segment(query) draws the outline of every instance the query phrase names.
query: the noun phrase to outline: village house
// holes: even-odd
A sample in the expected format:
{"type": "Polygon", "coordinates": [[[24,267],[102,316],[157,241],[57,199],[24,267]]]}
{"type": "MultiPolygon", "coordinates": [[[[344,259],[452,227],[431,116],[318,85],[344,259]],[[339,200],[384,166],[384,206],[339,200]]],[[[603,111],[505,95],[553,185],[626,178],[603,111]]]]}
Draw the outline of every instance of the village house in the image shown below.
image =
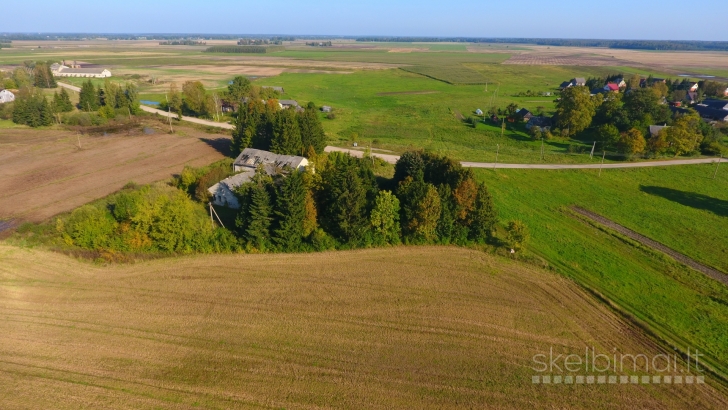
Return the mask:
{"type": "Polygon", "coordinates": [[[296,108],[300,107],[299,106],[298,102],[294,100],[279,100],[279,105],[281,109],[296,108]]]}
{"type": "Polygon", "coordinates": [[[586,84],[586,79],[584,78],[574,78],[569,81],[563,82],[560,86],[559,88],[563,90],[564,89],[571,87],[578,86],[585,86],[586,84]]]}
{"type": "Polygon", "coordinates": [[[0,90],[0,104],[12,102],[15,100],[15,95],[11,92],[7,90],[0,90]]]}
{"type": "Polygon", "coordinates": [[[610,82],[604,87],[604,91],[617,93],[620,91],[620,87],[618,83],[610,82]]]}
{"type": "Polygon", "coordinates": [[[525,121],[528,121],[535,116],[527,109],[523,108],[516,111],[516,115],[520,117],[525,121]]]}
{"type": "Polygon", "coordinates": [[[570,81],[566,81],[562,83],[561,84],[559,87],[560,90],[563,90],[573,86],[573,83],[570,81]]]}
{"type": "Polygon", "coordinates": [[[627,86],[627,84],[623,78],[618,78],[613,81],[620,89],[628,87],[627,86]]]}
{"type": "Polygon", "coordinates": [[[695,82],[690,82],[688,86],[688,91],[693,92],[697,92],[699,88],[699,84],[695,82]]]}
{"type": "Polygon", "coordinates": [[[325,113],[329,113],[332,112],[332,107],[328,106],[322,106],[321,109],[321,111],[325,113]]]}
{"type": "Polygon", "coordinates": [[[262,166],[266,173],[273,175],[283,172],[286,168],[300,172],[304,171],[309,164],[308,160],[304,157],[283,155],[276,154],[266,151],[249,148],[247,148],[234,160],[233,169],[236,174],[221,181],[209,188],[208,191],[212,197],[211,201],[214,205],[223,206],[235,209],[240,209],[240,204],[234,192],[237,188],[251,180],[259,166],[262,166]]]}
{"type": "Polygon", "coordinates": [[[728,101],[724,100],[706,99],[701,104],[713,109],[724,110],[728,111],[728,101]]]}
{"type": "Polygon", "coordinates": [[[704,104],[698,104],[693,107],[699,114],[703,119],[710,121],[715,121],[728,122],[728,110],[724,109],[714,108],[708,105],[704,104]]]}
{"type": "Polygon", "coordinates": [[[526,125],[526,130],[530,130],[535,127],[536,127],[542,132],[550,131],[552,124],[552,119],[548,117],[538,116],[531,117],[526,125]]]}

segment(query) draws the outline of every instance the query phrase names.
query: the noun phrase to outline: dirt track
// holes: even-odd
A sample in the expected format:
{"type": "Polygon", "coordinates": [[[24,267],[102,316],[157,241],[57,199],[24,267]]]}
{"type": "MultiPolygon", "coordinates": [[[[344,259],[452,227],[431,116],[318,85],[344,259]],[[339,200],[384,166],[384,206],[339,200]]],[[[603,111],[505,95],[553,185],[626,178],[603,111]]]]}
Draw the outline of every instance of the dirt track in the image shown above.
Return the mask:
{"type": "Polygon", "coordinates": [[[579,214],[622,234],[644,245],[661,252],[671,257],[677,261],[718,281],[728,285],[728,275],[720,271],[702,264],[664,245],[627,228],[597,214],[582,208],[572,205],[571,209],[579,214]]]}

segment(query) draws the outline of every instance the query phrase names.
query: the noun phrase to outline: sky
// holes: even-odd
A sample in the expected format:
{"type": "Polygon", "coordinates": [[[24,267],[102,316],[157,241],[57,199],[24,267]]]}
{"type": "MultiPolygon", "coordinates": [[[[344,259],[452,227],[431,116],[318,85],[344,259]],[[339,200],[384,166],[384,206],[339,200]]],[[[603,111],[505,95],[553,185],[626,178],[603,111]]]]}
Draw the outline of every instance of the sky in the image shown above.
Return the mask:
{"type": "Polygon", "coordinates": [[[0,32],[109,33],[175,33],[333,35],[360,36],[368,35],[395,36],[562,38],[691,40],[728,41],[728,32],[725,28],[728,14],[728,0],[611,0],[607,1],[581,0],[484,0],[477,2],[462,2],[422,0],[366,0],[352,1],[330,0],[256,0],[130,0],[118,1],[78,0],[68,1],[46,0],[2,0],[3,21],[0,32]]]}

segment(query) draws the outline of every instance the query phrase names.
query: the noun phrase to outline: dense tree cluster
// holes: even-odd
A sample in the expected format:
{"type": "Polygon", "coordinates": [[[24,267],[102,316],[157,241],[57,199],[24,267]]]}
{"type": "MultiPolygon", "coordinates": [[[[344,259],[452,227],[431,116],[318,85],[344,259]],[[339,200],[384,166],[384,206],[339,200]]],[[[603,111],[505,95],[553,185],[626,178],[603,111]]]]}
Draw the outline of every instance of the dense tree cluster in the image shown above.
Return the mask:
{"type": "Polygon", "coordinates": [[[558,125],[570,135],[575,135],[591,127],[602,149],[614,149],[628,157],[637,154],[647,153],[651,155],[682,155],[696,152],[700,150],[709,154],[719,149],[719,132],[708,124],[700,120],[699,115],[693,111],[674,114],[663,98],[667,91],[664,82],[656,82],[651,86],[631,89],[626,93],[611,93],[591,95],[587,87],[570,87],[562,92],[562,97],[557,106],[558,125]],[[659,135],[644,135],[649,127],[656,124],[667,125],[659,135]]]}
{"type": "Polygon", "coordinates": [[[34,86],[40,88],[56,88],[57,84],[53,75],[51,71],[49,63],[44,63],[38,62],[33,69],[34,86]]]}
{"type": "Polygon", "coordinates": [[[125,252],[161,252],[165,253],[218,252],[231,251],[238,248],[236,238],[227,230],[213,226],[204,208],[177,189],[164,185],[155,185],[139,188],[133,187],[125,189],[107,199],[106,203],[87,205],[77,209],[67,217],[58,219],[56,229],[67,243],[91,250],[109,250],[125,252]]]}
{"type": "Polygon", "coordinates": [[[265,102],[251,98],[247,104],[242,104],[238,112],[232,139],[232,150],[235,155],[246,148],[269,150],[275,153],[289,155],[308,155],[309,152],[322,153],[326,143],[326,137],[315,106],[311,104],[305,109],[300,112],[292,108],[286,109],[280,109],[277,100],[272,99],[265,102]]]}
{"type": "Polygon", "coordinates": [[[89,80],[83,83],[80,91],[78,109],[89,112],[98,111],[101,116],[105,118],[114,118],[116,114],[116,110],[122,110],[124,114],[134,114],[140,112],[138,91],[135,85],[130,83],[123,86],[113,83],[107,79],[102,87],[95,87],[90,78],[89,80]]]}
{"type": "Polygon", "coordinates": [[[317,172],[297,172],[288,170],[270,177],[262,168],[256,174],[252,181],[240,187],[237,192],[242,207],[237,217],[236,232],[248,250],[257,252],[278,251],[284,252],[377,246],[404,242],[414,244],[483,243],[492,237],[497,220],[492,200],[486,187],[475,182],[473,173],[448,158],[421,152],[409,152],[404,154],[397,164],[394,178],[380,183],[374,173],[371,158],[359,159],[338,152],[317,158],[317,172]]]}
{"type": "Polygon", "coordinates": [[[30,87],[24,87],[18,94],[14,103],[13,113],[12,118],[14,123],[35,127],[52,125],[54,121],[54,114],[52,106],[48,101],[44,94],[38,90],[30,87]]]}

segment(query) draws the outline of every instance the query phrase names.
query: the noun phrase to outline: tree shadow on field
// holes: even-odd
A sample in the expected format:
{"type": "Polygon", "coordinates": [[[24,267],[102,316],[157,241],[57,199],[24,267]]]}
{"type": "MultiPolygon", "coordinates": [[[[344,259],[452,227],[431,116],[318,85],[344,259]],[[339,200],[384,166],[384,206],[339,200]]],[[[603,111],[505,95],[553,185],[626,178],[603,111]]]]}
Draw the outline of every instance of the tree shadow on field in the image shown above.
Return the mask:
{"type": "Polygon", "coordinates": [[[709,211],[719,216],[728,217],[728,201],[723,200],[696,193],[681,191],[669,188],[653,186],[645,186],[641,185],[640,190],[646,193],[664,198],[692,208],[709,211]]]}
{"type": "Polygon", "coordinates": [[[227,157],[229,157],[231,153],[230,148],[231,140],[228,138],[200,138],[200,140],[216,150],[227,157]]]}

